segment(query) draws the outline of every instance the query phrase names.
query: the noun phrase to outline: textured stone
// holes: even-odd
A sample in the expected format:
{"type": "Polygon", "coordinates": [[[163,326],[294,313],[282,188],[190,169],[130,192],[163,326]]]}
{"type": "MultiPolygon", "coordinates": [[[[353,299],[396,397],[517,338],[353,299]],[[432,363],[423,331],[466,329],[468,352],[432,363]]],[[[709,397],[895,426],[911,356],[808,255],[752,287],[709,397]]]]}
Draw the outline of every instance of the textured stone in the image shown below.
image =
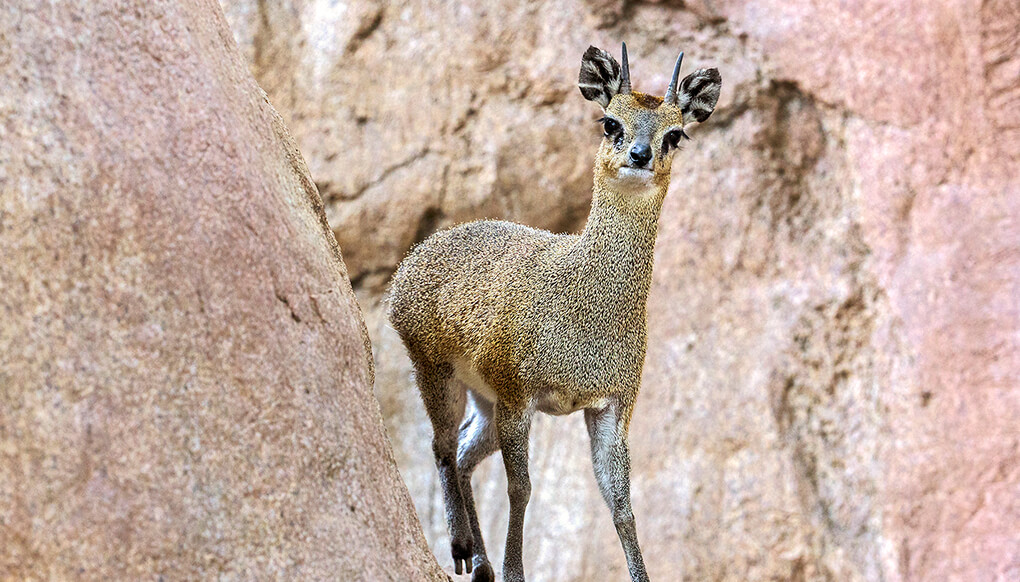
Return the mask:
{"type": "Polygon", "coordinates": [[[242,579],[447,580],[427,548],[406,489],[399,476],[372,391],[372,358],[363,320],[314,185],[289,133],[245,67],[217,2],[83,1],[55,3],[7,2],[0,11],[0,211],[0,352],[0,579],[101,580],[126,579],[242,579]]]}
{"type": "MultiPolygon", "coordinates": [[[[440,226],[483,217],[507,218],[555,230],[577,230],[586,216],[599,113],[575,88],[580,55],[590,43],[616,51],[627,40],[635,89],[662,93],[678,48],[685,50],[687,67],[718,66],[724,79],[719,108],[674,163],[673,190],[664,205],[651,298],[649,352],[632,431],[635,512],[650,575],[656,580],[1008,580],[1020,578],[1020,436],[1015,427],[1020,414],[1020,183],[1015,172],[1020,160],[1020,13],[1013,2],[793,2],[739,0],[635,3],[600,0],[519,5],[224,0],[236,35],[257,77],[296,131],[345,252],[374,342],[378,371],[376,389],[398,460],[440,563],[449,564],[448,545],[426,422],[399,339],[383,322],[378,304],[385,281],[407,248],[440,226]]],[[[532,499],[525,528],[525,564],[531,580],[617,581],[626,577],[622,551],[593,480],[581,417],[537,418],[532,437],[532,499]]],[[[507,507],[501,463],[493,458],[476,471],[476,496],[493,563],[501,559],[507,507]]]]}

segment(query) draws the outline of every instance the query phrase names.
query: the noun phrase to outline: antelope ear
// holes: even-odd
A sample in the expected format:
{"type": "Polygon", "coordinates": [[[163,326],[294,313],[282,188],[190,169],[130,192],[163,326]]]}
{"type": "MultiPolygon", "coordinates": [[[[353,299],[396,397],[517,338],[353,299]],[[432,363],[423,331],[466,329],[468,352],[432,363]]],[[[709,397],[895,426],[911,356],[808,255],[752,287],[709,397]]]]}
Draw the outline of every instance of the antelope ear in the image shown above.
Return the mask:
{"type": "Polygon", "coordinates": [[[620,92],[622,80],[620,65],[610,54],[594,46],[590,46],[583,55],[578,82],[578,86],[585,99],[595,102],[606,108],[613,96],[620,92]]]}
{"type": "Polygon", "coordinates": [[[700,69],[690,74],[681,81],[678,92],[678,104],[681,109],[685,125],[693,120],[700,123],[706,120],[713,112],[719,97],[721,85],[721,76],[716,68],[700,69]]]}

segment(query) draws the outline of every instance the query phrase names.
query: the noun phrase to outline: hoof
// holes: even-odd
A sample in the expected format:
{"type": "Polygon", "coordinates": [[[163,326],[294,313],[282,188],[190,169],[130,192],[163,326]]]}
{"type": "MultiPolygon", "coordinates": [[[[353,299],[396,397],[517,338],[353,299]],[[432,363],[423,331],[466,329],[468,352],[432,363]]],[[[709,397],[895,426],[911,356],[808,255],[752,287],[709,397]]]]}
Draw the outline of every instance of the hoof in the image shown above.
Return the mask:
{"type": "Polygon", "coordinates": [[[483,562],[476,567],[472,576],[472,582],[495,582],[495,576],[491,565],[487,562],[483,562]]]}
{"type": "Polygon", "coordinates": [[[454,540],[451,545],[451,552],[454,563],[455,572],[459,575],[466,572],[471,574],[472,570],[472,542],[470,538],[463,542],[454,540]]]}

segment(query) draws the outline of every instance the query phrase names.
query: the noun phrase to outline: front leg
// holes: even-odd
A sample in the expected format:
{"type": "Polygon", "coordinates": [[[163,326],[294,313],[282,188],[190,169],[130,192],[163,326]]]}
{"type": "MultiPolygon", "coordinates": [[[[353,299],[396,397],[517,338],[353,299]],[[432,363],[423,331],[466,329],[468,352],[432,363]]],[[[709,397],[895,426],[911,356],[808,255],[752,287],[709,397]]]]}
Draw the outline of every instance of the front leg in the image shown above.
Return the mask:
{"type": "Polygon", "coordinates": [[[529,501],[531,488],[528,470],[528,443],[531,419],[531,408],[519,411],[511,409],[499,402],[496,407],[495,422],[508,482],[508,493],[510,510],[503,569],[503,582],[525,582],[522,553],[523,547],[523,526],[526,507],[529,501]]]}
{"type": "Polygon", "coordinates": [[[601,492],[611,511],[616,529],[626,556],[629,572],[633,582],[649,582],[639,546],[630,496],[630,463],[625,420],[630,415],[623,413],[620,402],[614,402],[602,410],[585,409],[585,419],[591,442],[591,449],[595,475],[601,492]]]}

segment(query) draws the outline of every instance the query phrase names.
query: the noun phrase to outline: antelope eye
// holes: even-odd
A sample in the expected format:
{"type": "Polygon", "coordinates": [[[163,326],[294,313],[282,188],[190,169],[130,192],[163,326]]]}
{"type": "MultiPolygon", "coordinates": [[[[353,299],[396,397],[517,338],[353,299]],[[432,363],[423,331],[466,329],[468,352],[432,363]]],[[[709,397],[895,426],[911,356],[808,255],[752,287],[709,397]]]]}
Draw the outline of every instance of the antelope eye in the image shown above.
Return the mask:
{"type": "Polygon", "coordinates": [[[688,135],[681,129],[677,129],[668,132],[664,135],[662,147],[663,154],[667,153],[672,149],[677,149],[682,139],[690,139],[688,135]]]}
{"type": "Polygon", "coordinates": [[[622,130],[622,125],[616,119],[605,117],[601,119],[606,137],[614,135],[618,133],[622,130]]]}

